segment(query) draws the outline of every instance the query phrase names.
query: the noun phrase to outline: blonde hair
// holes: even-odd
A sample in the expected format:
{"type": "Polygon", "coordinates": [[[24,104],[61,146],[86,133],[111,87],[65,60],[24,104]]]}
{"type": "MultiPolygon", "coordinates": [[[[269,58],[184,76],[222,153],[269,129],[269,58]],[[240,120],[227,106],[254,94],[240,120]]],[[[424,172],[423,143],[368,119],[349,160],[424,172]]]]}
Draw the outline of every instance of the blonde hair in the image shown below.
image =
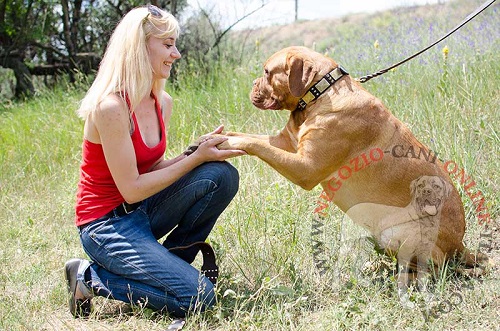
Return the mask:
{"type": "Polygon", "coordinates": [[[148,56],[147,41],[152,36],[163,39],[174,36],[178,37],[180,30],[178,21],[169,13],[154,7],[144,7],[136,7],[126,14],[114,30],[94,81],[81,103],[77,113],[81,118],[86,119],[91,112],[96,109],[102,100],[110,94],[119,93],[124,98],[126,93],[130,101],[130,107],[132,111],[139,103],[143,97],[152,91],[156,96],[160,95],[165,86],[165,79],[153,81],[153,70],[148,56]]]}

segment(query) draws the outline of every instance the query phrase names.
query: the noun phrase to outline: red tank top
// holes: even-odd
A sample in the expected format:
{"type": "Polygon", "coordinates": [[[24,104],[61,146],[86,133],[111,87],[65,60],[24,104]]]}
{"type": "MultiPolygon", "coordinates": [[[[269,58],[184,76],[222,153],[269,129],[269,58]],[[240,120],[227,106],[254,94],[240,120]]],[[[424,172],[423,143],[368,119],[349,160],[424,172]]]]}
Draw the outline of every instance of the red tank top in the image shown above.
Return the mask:
{"type": "MultiPolygon", "coordinates": [[[[82,162],[80,168],[80,177],[78,185],[76,207],[76,217],[75,222],[77,226],[83,225],[103,216],[125,201],[115,184],[105,159],[101,144],[96,144],[84,139],[82,149],[82,162]]],[[[166,132],[160,105],[154,96],[155,100],[155,106],[158,119],[160,124],[161,136],[160,142],[155,147],[148,147],[143,140],[139,128],[135,114],[132,111],[132,117],[134,128],[131,136],[136,156],[137,167],[140,175],[146,172],[154,165],[154,163],[164,155],[166,148],[166,132]]]]}

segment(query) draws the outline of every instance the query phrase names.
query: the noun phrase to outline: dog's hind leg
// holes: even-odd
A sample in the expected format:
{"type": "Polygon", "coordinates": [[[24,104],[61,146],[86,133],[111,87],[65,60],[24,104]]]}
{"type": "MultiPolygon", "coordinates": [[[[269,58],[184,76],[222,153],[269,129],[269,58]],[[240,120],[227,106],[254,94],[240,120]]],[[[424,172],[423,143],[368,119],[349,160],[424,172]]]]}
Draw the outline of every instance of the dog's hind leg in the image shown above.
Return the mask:
{"type": "Polygon", "coordinates": [[[459,257],[461,262],[463,262],[464,266],[457,269],[460,274],[470,277],[478,277],[487,274],[489,270],[493,268],[495,265],[491,259],[485,254],[480,252],[473,253],[465,247],[459,257]]]}

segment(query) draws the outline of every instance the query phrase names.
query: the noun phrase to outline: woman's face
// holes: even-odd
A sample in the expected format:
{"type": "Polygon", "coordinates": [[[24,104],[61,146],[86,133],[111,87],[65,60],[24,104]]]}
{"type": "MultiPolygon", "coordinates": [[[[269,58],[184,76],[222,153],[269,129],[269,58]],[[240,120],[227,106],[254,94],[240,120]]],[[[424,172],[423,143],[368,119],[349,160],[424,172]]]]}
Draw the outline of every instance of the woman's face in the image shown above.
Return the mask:
{"type": "Polygon", "coordinates": [[[165,39],[158,38],[151,36],[147,41],[149,56],[153,70],[153,79],[167,79],[170,75],[171,68],[174,61],[182,57],[177,49],[175,44],[176,40],[175,37],[169,37],[165,39]]]}

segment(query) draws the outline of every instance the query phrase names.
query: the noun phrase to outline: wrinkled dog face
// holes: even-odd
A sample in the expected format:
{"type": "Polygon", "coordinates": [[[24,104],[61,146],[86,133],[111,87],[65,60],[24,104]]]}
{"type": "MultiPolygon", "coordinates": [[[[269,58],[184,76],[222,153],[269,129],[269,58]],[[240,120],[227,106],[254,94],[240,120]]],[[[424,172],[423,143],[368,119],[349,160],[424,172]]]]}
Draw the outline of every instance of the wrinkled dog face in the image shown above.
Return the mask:
{"type": "Polygon", "coordinates": [[[285,52],[280,54],[275,54],[265,63],[263,76],[255,80],[250,97],[252,102],[257,108],[264,109],[271,109],[276,110],[284,108],[284,102],[289,94],[289,90],[287,86],[286,61],[286,56],[285,52]]]}
{"type": "Polygon", "coordinates": [[[437,176],[422,176],[411,183],[412,201],[412,205],[420,216],[436,216],[442,207],[444,198],[448,197],[450,190],[449,184],[441,178],[437,176]]]}
{"type": "Polygon", "coordinates": [[[257,108],[264,109],[274,109],[272,110],[285,109],[294,110],[297,106],[299,100],[306,92],[322,65],[331,66],[331,62],[325,61],[325,57],[304,47],[289,47],[279,51],[270,57],[264,65],[264,71],[263,76],[255,80],[250,96],[251,101],[257,108]]]}

